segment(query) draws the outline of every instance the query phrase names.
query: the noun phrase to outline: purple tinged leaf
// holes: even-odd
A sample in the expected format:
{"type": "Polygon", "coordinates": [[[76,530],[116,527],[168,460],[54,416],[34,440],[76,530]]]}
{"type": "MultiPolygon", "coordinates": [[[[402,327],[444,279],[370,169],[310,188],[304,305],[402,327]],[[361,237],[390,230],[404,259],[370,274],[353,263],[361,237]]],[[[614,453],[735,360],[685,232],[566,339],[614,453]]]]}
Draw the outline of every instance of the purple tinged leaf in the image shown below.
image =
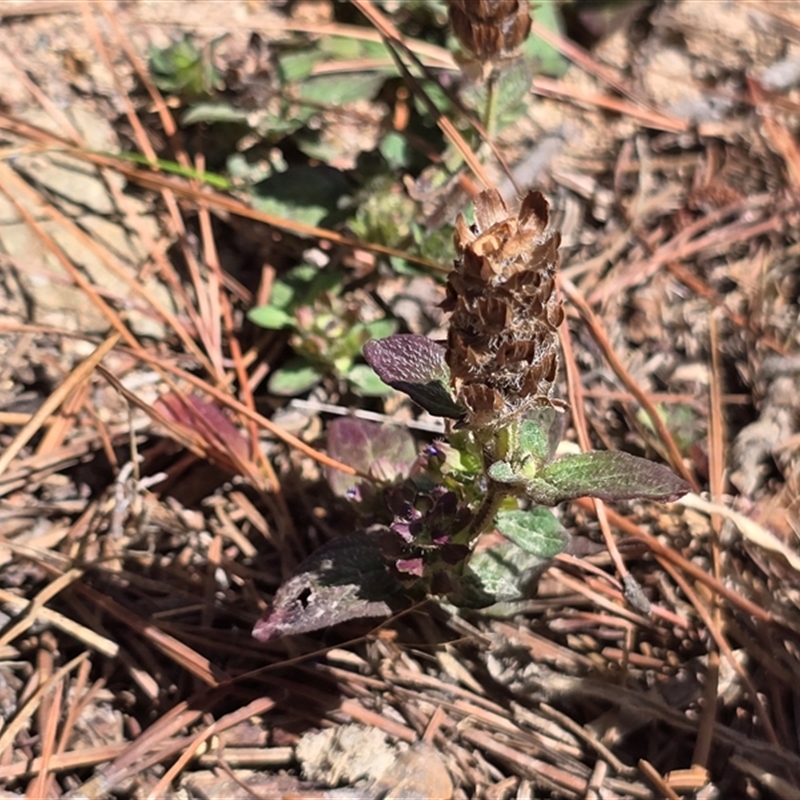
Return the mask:
{"type": "Polygon", "coordinates": [[[396,334],[384,339],[375,339],[367,342],[363,349],[366,360],[379,377],[387,384],[405,393],[431,414],[459,419],[465,414],[464,409],[455,402],[450,392],[450,373],[445,358],[445,347],[424,336],[413,334],[396,334]]]}
{"type": "Polygon", "coordinates": [[[676,500],[690,490],[689,484],[665,466],[622,452],[599,451],[561,457],[548,464],[535,477],[526,484],[526,492],[533,501],[541,505],[550,506],[580,497],[589,496],[608,501],[614,501],[637,498],[659,500],[668,502],[676,500]]]}
{"type": "Polygon", "coordinates": [[[368,362],[380,377],[387,382],[405,381],[411,383],[426,383],[430,381],[449,381],[449,371],[445,358],[446,350],[444,346],[424,336],[415,334],[396,334],[386,338],[370,340],[364,347],[364,352],[368,362]]]}
{"type": "Polygon", "coordinates": [[[270,611],[256,623],[252,633],[256,639],[266,642],[279,636],[304,633],[328,627],[355,618],[388,616],[393,612],[389,602],[401,588],[392,577],[380,548],[380,537],[363,532],[339,538],[323,546],[301,563],[296,574],[278,589],[270,611]]]}
{"type": "MultiPolygon", "coordinates": [[[[343,417],[332,421],[327,430],[327,449],[330,456],[353,467],[361,473],[374,476],[379,481],[390,482],[408,475],[418,456],[416,444],[413,437],[407,429],[393,426],[385,426],[351,417],[343,417]]],[[[363,481],[359,478],[331,469],[327,476],[330,487],[337,496],[345,497],[363,481]]]]}
{"type": "Polygon", "coordinates": [[[169,421],[187,427],[204,438],[212,450],[222,454],[231,453],[244,462],[249,461],[250,448],[247,440],[221,409],[215,405],[194,395],[180,395],[170,392],[161,396],[153,406],[169,421]]]}
{"type": "Polygon", "coordinates": [[[404,477],[404,471],[398,471],[397,466],[391,459],[385,456],[382,456],[375,459],[372,463],[369,470],[369,474],[381,483],[391,483],[399,477],[404,477]]]}

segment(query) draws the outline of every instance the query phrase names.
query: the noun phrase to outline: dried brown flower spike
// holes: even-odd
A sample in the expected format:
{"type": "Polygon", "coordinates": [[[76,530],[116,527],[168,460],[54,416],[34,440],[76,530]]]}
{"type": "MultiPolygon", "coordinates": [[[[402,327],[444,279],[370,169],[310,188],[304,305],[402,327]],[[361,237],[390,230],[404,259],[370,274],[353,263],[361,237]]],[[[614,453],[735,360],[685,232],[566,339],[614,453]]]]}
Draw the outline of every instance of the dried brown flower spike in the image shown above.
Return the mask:
{"type": "Polygon", "coordinates": [[[525,41],[529,34],[531,25],[529,0],[449,0],[449,17],[454,32],[463,48],[475,57],[477,61],[484,63],[509,56],[525,41]]]}
{"type": "Polygon", "coordinates": [[[456,222],[455,245],[458,256],[447,283],[447,295],[441,306],[451,313],[446,356],[456,401],[468,410],[465,426],[476,429],[498,428],[535,406],[562,407],[551,397],[558,366],[558,345],[557,328],[563,320],[563,308],[555,292],[555,282],[560,234],[548,228],[548,203],[540,192],[528,192],[518,214],[510,214],[498,191],[484,191],[475,200],[475,224],[470,226],[461,215],[456,222]]]}

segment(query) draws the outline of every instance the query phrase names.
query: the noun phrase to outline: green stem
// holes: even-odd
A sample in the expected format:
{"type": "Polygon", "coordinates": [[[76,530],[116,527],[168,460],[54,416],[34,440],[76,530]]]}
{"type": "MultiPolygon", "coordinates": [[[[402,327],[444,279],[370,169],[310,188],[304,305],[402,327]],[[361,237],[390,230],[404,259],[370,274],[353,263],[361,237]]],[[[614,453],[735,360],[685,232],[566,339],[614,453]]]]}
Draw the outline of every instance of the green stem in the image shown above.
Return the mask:
{"type": "Polygon", "coordinates": [[[459,540],[463,539],[466,543],[470,543],[483,533],[491,529],[495,516],[508,492],[496,484],[491,482],[487,493],[465,532],[457,537],[459,540]]]}
{"type": "Polygon", "coordinates": [[[497,75],[494,69],[487,79],[487,91],[484,124],[487,134],[487,138],[491,141],[495,134],[497,123],[498,95],[499,97],[497,75]]]}
{"type": "Polygon", "coordinates": [[[234,188],[233,183],[224,176],[209,172],[201,172],[192,168],[186,168],[175,162],[162,159],[150,160],[141,154],[132,152],[110,153],[101,151],[100,154],[117,158],[153,168],[157,168],[167,173],[200,181],[220,190],[229,191],[234,188]]]}

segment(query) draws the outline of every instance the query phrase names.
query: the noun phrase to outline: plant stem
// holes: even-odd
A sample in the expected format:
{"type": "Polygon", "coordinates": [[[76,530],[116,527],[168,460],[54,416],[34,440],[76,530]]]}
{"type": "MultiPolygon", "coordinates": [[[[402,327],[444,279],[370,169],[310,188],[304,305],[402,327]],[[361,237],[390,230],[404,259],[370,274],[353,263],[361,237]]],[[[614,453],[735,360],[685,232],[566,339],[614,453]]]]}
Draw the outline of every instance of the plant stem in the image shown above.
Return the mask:
{"type": "Polygon", "coordinates": [[[484,126],[489,140],[493,139],[497,123],[498,89],[497,72],[493,69],[487,80],[486,108],[485,109],[484,126]]]}
{"type": "Polygon", "coordinates": [[[493,523],[495,516],[507,494],[507,490],[491,481],[488,491],[465,533],[466,543],[470,543],[481,534],[487,531],[493,523]]]}

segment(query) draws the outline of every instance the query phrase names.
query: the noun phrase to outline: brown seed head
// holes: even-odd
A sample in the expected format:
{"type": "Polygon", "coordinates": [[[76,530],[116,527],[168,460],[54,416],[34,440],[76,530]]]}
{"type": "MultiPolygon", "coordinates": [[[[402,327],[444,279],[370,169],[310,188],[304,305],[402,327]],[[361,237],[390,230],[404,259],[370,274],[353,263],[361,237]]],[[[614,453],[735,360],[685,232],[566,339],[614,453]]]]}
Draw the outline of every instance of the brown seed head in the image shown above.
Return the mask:
{"type": "Polygon", "coordinates": [[[441,306],[451,313],[446,356],[456,400],[468,410],[466,426],[484,428],[499,425],[535,406],[559,406],[551,397],[558,366],[558,341],[556,329],[563,319],[563,309],[555,291],[555,276],[558,260],[559,233],[548,229],[548,203],[540,192],[528,192],[517,215],[510,214],[498,191],[484,191],[475,201],[475,224],[469,226],[461,215],[457,220],[454,240],[458,257],[448,279],[447,294],[441,306]]]}
{"type": "Polygon", "coordinates": [[[452,28],[463,48],[473,55],[480,62],[486,62],[509,56],[525,41],[529,34],[531,25],[529,0],[449,0],[449,15],[452,28]]]}

